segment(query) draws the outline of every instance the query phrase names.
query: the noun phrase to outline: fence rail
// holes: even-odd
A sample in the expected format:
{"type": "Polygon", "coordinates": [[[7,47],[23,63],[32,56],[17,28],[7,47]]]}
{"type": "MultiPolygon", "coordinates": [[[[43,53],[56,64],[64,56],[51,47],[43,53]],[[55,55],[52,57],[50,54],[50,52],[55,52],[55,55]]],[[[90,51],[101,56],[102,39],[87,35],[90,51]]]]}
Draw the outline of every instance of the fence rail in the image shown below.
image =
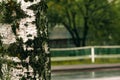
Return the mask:
{"type": "Polygon", "coordinates": [[[96,62],[95,61],[95,58],[118,58],[119,57],[120,59],[120,46],[87,46],[89,47],[84,47],[70,48],[51,48],[50,52],[51,50],[52,61],[53,61],[57,60],[55,61],[68,60],[81,59],[85,58],[83,59],[87,58],[91,58],[92,63],[96,62]]]}

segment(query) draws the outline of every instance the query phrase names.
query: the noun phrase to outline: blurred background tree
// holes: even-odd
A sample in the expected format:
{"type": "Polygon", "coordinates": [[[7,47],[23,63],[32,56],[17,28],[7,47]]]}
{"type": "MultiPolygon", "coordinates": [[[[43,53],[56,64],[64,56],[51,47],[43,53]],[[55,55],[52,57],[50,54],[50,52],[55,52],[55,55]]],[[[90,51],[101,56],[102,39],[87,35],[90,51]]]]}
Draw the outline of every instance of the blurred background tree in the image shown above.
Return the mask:
{"type": "Polygon", "coordinates": [[[55,25],[59,24],[64,26],[68,31],[72,37],[72,39],[76,47],[82,46],[93,45],[115,45],[120,44],[119,41],[120,41],[119,37],[120,33],[119,24],[119,17],[120,19],[119,12],[120,12],[119,8],[120,8],[119,4],[119,0],[49,0],[48,2],[49,10],[48,8],[49,13],[47,14],[48,16],[49,27],[55,27],[55,25]]]}

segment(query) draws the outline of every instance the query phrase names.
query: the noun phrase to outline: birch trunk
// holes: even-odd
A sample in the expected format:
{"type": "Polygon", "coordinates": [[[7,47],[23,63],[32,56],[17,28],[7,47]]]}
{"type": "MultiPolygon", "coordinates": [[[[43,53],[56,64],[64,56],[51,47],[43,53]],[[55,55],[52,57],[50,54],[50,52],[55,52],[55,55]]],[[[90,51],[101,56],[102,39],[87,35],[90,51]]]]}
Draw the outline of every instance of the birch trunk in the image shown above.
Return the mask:
{"type": "MultiPolygon", "coordinates": [[[[17,23],[19,24],[19,28],[16,28],[14,32],[15,32],[15,34],[16,42],[13,43],[17,44],[17,49],[15,50],[13,49],[14,47],[11,49],[9,50],[13,51],[17,51],[15,52],[16,54],[10,59],[15,60],[16,63],[18,59],[19,64],[17,64],[17,68],[21,67],[19,68],[21,69],[14,69],[16,68],[11,69],[12,71],[11,79],[14,80],[50,80],[50,72],[51,74],[50,67],[50,54],[48,48],[48,40],[47,25],[46,12],[47,7],[45,1],[46,0],[17,0],[17,4],[18,3],[22,4],[20,6],[23,11],[27,16],[23,18],[18,19],[13,22],[10,24],[13,29],[13,27],[12,25],[17,23]]],[[[9,1],[14,1],[12,0],[6,0],[9,1]]],[[[14,15],[18,15],[16,14],[11,14],[14,15]]]]}

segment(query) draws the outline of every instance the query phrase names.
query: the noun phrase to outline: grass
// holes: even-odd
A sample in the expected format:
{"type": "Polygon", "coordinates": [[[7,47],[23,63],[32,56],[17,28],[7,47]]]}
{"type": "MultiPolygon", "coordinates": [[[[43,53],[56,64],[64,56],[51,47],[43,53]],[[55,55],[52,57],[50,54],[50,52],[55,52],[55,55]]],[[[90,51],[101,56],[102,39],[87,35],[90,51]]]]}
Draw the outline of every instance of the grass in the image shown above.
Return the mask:
{"type": "Polygon", "coordinates": [[[71,60],[57,61],[52,61],[51,64],[52,66],[59,65],[71,65],[82,64],[107,64],[120,63],[120,58],[96,58],[95,61],[95,63],[92,63],[91,60],[92,59],[83,59],[71,60]]]}

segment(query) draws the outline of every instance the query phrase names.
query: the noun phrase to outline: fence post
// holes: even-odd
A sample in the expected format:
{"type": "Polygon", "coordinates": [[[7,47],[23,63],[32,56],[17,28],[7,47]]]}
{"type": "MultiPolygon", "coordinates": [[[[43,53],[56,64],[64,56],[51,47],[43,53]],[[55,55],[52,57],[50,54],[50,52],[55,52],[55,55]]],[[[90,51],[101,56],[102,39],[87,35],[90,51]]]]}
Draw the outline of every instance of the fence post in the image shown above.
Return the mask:
{"type": "Polygon", "coordinates": [[[91,47],[91,60],[93,64],[95,61],[95,54],[94,47],[91,47]]]}

